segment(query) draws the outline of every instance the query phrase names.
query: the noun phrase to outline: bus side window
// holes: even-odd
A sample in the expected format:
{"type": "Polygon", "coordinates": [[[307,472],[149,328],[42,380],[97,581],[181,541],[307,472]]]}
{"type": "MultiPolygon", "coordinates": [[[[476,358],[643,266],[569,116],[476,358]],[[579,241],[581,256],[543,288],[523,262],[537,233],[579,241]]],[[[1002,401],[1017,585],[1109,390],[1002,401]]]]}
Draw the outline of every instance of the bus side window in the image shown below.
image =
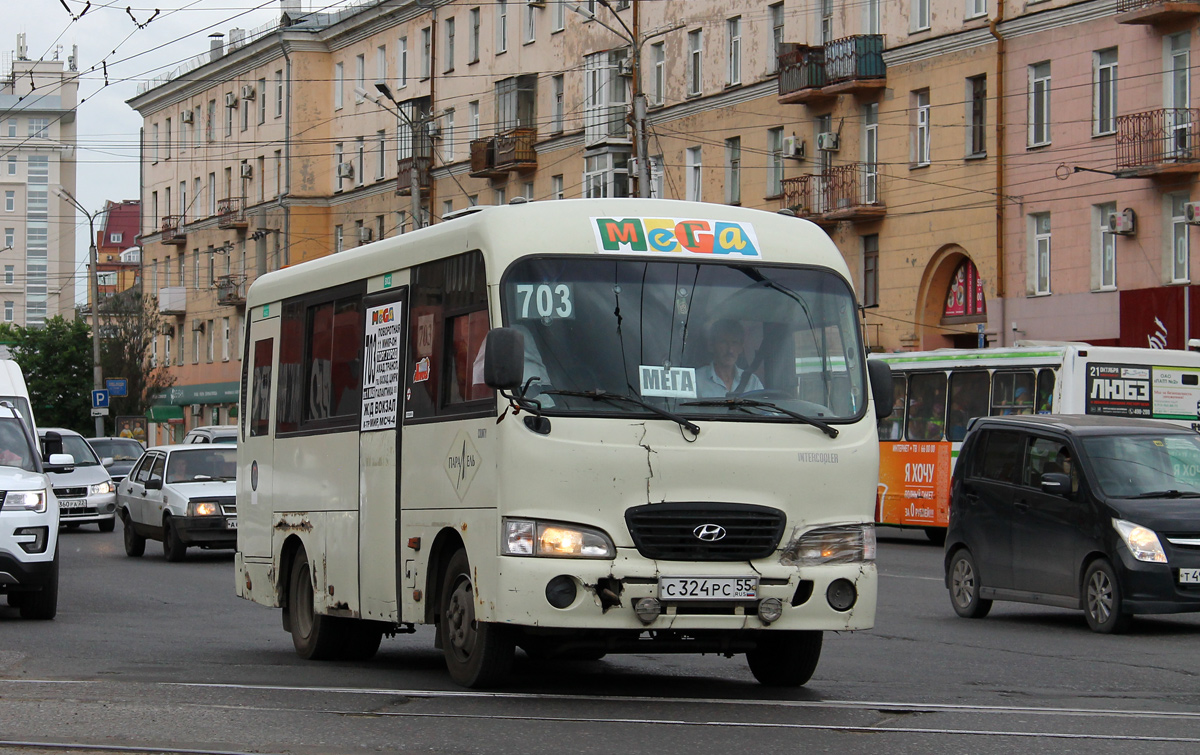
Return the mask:
{"type": "Polygon", "coordinates": [[[1037,414],[1046,414],[1053,412],[1053,397],[1055,385],[1055,374],[1053,369],[1043,369],[1039,371],[1037,378],[1036,409],[1037,414]]]}
{"type": "Polygon", "coordinates": [[[897,375],[893,377],[894,393],[894,400],[892,413],[889,417],[879,420],[878,427],[878,433],[880,441],[897,441],[902,439],[907,401],[907,378],[897,375]]]}
{"type": "Polygon", "coordinates": [[[985,371],[953,372],[950,381],[950,404],[947,428],[947,440],[960,441],[964,439],[970,419],[981,416],[987,416],[989,401],[989,374],[985,371]]]}
{"type": "Polygon", "coordinates": [[[269,338],[254,342],[250,392],[249,433],[252,438],[269,434],[270,409],[269,401],[272,371],[273,339],[269,338]]]}
{"type": "Polygon", "coordinates": [[[1023,371],[1019,372],[996,372],[993,376],[992,390],[991,415],[1022,415],[1034,413],[1034,387],[1035,379],[1032,371],[1023,371]]]}
{"type": "Polygon", "coordinates": [[[946,400],[946,374],[941,372],[910,375],[909,381],[909,397],[906,430],[907,440],[924,441],[939,441],[943,439],[945,424],[946,400]]]}

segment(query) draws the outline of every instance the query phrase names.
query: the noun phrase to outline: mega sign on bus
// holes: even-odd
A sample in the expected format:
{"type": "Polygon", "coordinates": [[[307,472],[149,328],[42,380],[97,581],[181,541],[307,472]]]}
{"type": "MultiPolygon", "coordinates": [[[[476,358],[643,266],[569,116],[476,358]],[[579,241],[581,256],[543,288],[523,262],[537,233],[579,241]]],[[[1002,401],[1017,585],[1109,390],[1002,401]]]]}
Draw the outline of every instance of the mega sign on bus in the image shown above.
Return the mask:
{"type": "Polygon", "coordinates": [[[745,222],[662,218],[592,218],[598,249],[603,252],[616,252],[662,254],[733,255],[750,258],[761,258],[761,252],[752,226],[745,222]]]}

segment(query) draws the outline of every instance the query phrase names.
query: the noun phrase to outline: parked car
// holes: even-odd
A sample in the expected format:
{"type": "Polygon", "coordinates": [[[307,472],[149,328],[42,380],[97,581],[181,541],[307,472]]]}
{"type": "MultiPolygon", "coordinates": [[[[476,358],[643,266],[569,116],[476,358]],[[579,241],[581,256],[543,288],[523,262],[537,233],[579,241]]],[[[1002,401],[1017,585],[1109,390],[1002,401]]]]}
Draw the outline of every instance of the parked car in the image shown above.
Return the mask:
{"type": "Polygon", "coordinates": [[[118,488],[117,499],[124,530],[124,544],[128,557],[143,556],[147,538],[162,541],[165,559],[174,562],[183,560],[187,547],[194,546],[209,549],[234,549],[237,544],[236,473],[236,447],[229,445],[207,445],[199,448],[189,443],[151,448],[144,453],[124,482],[118,488]]]}
{"type": "Polygon", "coordinates": [[[88,438],[87,441],[101,458],[115,485],[124,480],[133,466],[145,451],[145,447],[138,441],[130,438],[112,437],[88,438]]]}
{"type": "Polygon", "coordinates": [[[49,475],[61,512],[60,523],[73,529],[86,523],[96,523],[102,532],[112,532],[115,528],[116,507],[115,486],[101,459],[80,433],[61,428],[39,428],[39,436],[44,444],[49,433],[57,433],[61,438],[63,452],[75,459],[71,472],[51,471],[49,475]]]}
{"type": "MultiPolygon", "coordinates": [[[[60,509],[45,471],[53,469],[61,473],[70,469],[70,457],[56,452],[43,464],[31,429],[25,424],[20,412],[10,400],[0,404],[0,491],[0,563],[0,594],[5,594],[9,605],[18,608],[23,618],[45,620],[54,619],[57,609],[59,571],[58,540],[60,509]]],[[[52,438],[52,450],[57,451],[58,440],[52,438]]]]}
{"type": "Polygon", "coordinates": [[[1122,417],[1042,415],[974,419],[960,452],[952,481],[949,525],[945,548],[945,580],[954,610],[962,617],[982,618],[996,600],[1009,600],[1083,610],[1090,628],[1103,634],[1127,630],[1134,614],[1200,612],[1200,434],[1172,424],[1122,417]]]}
{"type": "Polygon", "coordinates": [[[182,442],[186,444],[221,443],[237,443],[237,425],[212,425],[194,428],[186,434],[182,442]]]}

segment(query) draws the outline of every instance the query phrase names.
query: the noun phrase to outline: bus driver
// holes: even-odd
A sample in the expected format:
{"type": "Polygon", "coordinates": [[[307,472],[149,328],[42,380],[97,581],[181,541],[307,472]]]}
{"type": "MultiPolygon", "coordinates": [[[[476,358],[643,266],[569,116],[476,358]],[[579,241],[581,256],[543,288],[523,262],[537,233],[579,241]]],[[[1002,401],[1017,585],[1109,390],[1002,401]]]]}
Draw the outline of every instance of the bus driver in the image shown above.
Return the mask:
{"type": "MultiPolygon", "coordinates": [[[[741,324],[731,319],[721,319],[711,325],[709,341],[713,361],[708,365],[698,368],[696,372],[697,392],[700,398],[723,398],[740,387],[744,371],[735,364],[744,351],[745,334],[741,324]]],[[[740,392],[763,391],[764,387],[760,379],[755,375],[751,374],[740,392]]]]}

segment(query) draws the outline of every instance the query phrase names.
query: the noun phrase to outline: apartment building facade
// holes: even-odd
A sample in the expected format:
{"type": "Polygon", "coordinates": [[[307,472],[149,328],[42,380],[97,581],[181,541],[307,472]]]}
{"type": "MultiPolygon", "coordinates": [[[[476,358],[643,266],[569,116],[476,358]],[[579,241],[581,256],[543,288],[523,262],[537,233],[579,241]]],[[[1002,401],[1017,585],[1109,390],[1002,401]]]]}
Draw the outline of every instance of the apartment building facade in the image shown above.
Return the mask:
{"type": "Polygon", "coordinates": [[[74,317],[76,283],[75,250],[76,211],[58,194],[59,190],[76,191],[76,147],[77,65],[75,53],[67,59],[34,60],[29,57],[25,34],[18,34],[16,50],[0,58],[0,201],[0,303],[0,320],[22,326],[37,327],[55,315],[74,317]]]}
{"type": "MultiPolygon", "coordinates": [[[[139,200],[112,201],[107,199],[96,223],[99,228],[96,233],[97,259],[97,291],[102,300],[133,288],[139,282],[141,251],[137,244],[141,221],[139,200]]],[[[89,286],[89,306],[91,295],[89,286]]]]}

